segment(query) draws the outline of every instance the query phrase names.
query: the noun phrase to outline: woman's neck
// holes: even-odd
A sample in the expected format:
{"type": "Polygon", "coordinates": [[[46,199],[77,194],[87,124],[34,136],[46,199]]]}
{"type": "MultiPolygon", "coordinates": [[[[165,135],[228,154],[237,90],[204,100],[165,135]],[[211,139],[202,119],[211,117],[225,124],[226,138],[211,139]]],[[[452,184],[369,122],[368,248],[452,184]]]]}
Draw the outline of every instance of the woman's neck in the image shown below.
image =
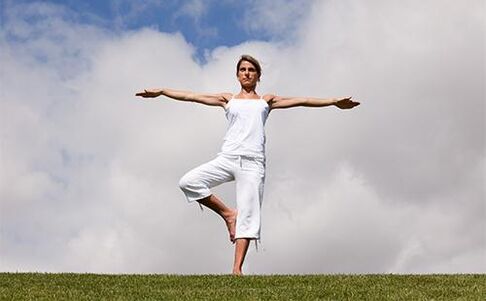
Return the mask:
{"type": "Polygon", "coordinates": [[[255,88],[247,89],[242,87],[242,88],[239,94],[235,96],[236,98],[245,99],[254,99],[259,98],[258,94],[256,93],[255,88]]]}

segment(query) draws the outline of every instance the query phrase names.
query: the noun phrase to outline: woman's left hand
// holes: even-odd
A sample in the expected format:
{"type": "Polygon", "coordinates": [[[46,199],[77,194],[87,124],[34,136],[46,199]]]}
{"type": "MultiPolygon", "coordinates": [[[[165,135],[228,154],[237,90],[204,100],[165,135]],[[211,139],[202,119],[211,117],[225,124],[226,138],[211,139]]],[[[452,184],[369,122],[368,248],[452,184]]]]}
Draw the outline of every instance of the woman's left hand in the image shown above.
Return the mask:
{"type": "Polygon", "coordinates": [[[146,89],[142,92],[140,92],[136,93],[136,96],[138,96],[146,98],[154,98],[159,96],[162,95],[162,90],[158,89],[146,89]]]}
{"type": "Polygon", "coordinates": [[[356,106],[360,105],[360,103],[352,100],[351,97],[347,97],[345,98],[341,98],[336,100],[335,105],[336,106],[341,109],[350,109],[356,106]]]}

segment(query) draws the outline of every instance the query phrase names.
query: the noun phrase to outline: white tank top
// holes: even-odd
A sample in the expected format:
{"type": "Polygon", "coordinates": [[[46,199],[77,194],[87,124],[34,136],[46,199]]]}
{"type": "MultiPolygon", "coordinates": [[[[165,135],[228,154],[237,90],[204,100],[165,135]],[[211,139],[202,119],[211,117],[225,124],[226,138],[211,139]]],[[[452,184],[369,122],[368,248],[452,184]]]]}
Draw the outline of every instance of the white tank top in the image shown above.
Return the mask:
{"type": "Polygon", "coordinates": [[[264,99],[242,99],[232,98],[225,106],[226,117],[229,121],[229,125],[225,136],[221,152],[218,154],[239,155],[249,156],[257,158],[265,159],[265,133],[264,126],[269,113],[269,106],[264,99]]]}

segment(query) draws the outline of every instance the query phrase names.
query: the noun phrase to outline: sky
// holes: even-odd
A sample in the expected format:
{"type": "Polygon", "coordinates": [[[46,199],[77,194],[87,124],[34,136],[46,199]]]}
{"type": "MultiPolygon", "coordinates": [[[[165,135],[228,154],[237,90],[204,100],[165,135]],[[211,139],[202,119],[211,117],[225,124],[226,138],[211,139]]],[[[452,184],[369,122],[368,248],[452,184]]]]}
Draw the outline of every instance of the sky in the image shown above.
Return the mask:
{"type": "MultiPolygon", "coordinates": [[[[343,111],[336,108],[295,108],[271,111],[266,126],[267,169],[263,204],[261,245],[258,252],[251,246],[243,269],[246,274],[389,273],[486,273],[485,26],[485,3],[479,0],[457,1],[448,0],[370,1],[341,0],[303,1],[276,0],[258,1],[125,1],[0,1],[0,271],[123,273],[219,274],[230,273],[234,253],[224,224],[214,213],[187,202],[177,184],[182,174],[216,156],[227,126],[223,109],[165,99],[141,100],[133,95],[144,88],[164,87],[212,93],[240,91],[235,75],[235,64],[241,54],[249,53],[261,61],[263,73],[257,92],[263,94],[324,97],[351,96],[362,103],[357,109],[343,111]]],[[[234,182],[216,187],[213,192],[234,207],[234,182]]]]}

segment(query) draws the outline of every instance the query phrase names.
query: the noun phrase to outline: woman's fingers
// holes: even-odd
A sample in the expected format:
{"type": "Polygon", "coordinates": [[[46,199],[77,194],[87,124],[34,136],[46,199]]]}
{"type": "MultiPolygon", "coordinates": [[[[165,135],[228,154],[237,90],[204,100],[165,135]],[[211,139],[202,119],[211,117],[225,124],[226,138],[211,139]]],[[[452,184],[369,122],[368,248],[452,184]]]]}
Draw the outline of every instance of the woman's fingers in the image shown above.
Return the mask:
{"type": "Polygon", "coordinates": [[[337,106],[341,109],[350,109],[354,107],[359,105],[361,103],[351,100],[352,97],[345,97],[347,98],[342,98],[342,99],[338,101],[337,106]]]}
{"type": "Polygon", "coordinates": [[[156,91],[152,91],[144,89],[144,92],[140,92],[136,93],[136,96],[147,97],[154,97],[158,96],[157,92],[156,91]]]}

